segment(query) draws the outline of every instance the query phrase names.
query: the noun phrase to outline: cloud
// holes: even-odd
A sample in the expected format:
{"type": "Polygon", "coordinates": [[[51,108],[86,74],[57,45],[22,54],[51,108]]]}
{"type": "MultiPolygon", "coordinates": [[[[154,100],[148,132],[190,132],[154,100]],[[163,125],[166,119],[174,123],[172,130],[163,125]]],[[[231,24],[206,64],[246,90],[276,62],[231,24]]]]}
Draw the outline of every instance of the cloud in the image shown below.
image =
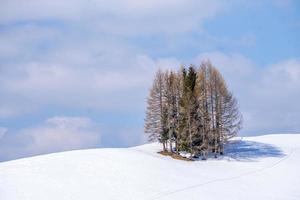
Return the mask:
{"type": "Polygon", "coordinates": [[[285,131],[296,132],[300,130],[299,120],[300,118],[300,107],[298,106],[298,101],[300,98],[300,63],[299,59],[289,59],[271,65],[263,66],[258,66],[250,59],[240,54],[227,54],[219,52],[211,52],[209,53],[204,53],[199,55],[195,60],[210,59],[215,66],[219,69],[227,82],[229,87],[237,98],[242,112],[244,116],[244,129],[241,131],[245,134],[250,135],[285,131]]]}
{"type": "Polygon", "coordinates": [[[90,119],[81,117],[69,117],[57,116],[46,120],[46,123],[52,126],[54,126],[58,128],[65,129],[72,129],[77,130],[77,129],[90,127],[92,123],[90,119]]]}
{"type": "Polygon", "coordinates": [[[20,110],[16,110],[14,107],[10,107],[3,105],[1,105],[0,110],[0,119],[7,119],[17,117],[20,112],[21,108],[20,110]]]}
{"type": "MultiPolygon", "coordinates": [[[[1,118],[9,118],[9,112],[21,114],[37,112],[49,104],[76,109],[91,109],[95,111],[108,110],[113,113],[122,111],[142,114],[145,108],[145,100],[154,73],[158,68],[175,69],[182,63],[199,63],[203,60],[209,58],[220,71],[237,98],[245,119],[243,133],[248,134],[287,130],[296,132],[300,128],[297,122],[300,117],[298,108],[292,105],[297,105],[297,101],[300,97],[299,71],[300,67],[298,59],[291,59],[266,66],[259,66],[252,60],[238,53],[227,54],[220,52],[210,52],[200,54],[189,61],[181,61],[175,58],[164,58],[154,59],[145,55],[129,56],[127,62],[123,63],[124,68],[105,68],[94,66],[87,67],[64,64],[33,63],[19,67],[5,69],[6,73],[2,73],[2,93],[8,98],[3,100],[3,108],[1,118]],[[24,106],[32,110],[21,110],[24,106]],[[18,99],[14,102],[10,99],[18,99]],[[10,107],[4,107],[9,103],[10,107]]],[[[111,64],[108,60],[115,60],[109,57],[106,63],[111,64]]]]}
{"type": "Polygon", "coordinates": [[[266,76],[264,80],[265,85],[266,84],[275,84],[279,87],[283,87],[292,89],[295,88],[299,88],[300,86],[300,59],[289,59],[276,64],[270,66],[268,71],[266,72],[271,76],[266,76]],[[272,82],[271,80],[277,80],[276,82],[272,82]]]}
{"type": "Polygon", "coordinates": [[[48,63],[47,61],[33,62],[12,65],[0,68],[2,72],[0,75],[0,91],[3,97],[1,104],[0,118],[9,118],[20,115],[24,113],[36,112],[45,105],[52,105],[65,106],[73,108],[92,108],[98,110],[104,108],[110,108],[114,110],[123,109],[127,110],[134,109],[137,105],[132,104],[133,97],[140,107],[144,104],[144,96],[136,95],[137,91],[144,95],[151,84],[152,76],[158,67],[167,68],[171,68],[178,67],[180,63],[177,59],[171,58],[167,58],[153,59],[145,55],[134,55],[126,56],[122,64],[115,64],[113,55],[110,55],[99,63],[110,66],[109,68],[99,66],[95,63],[89,66],[84,65],[85,61],[80,65],[74,65],[67,61],[59,63],[48,63]]]}
{"type": "Polygon", "coordinates": [[[221,12],[228,5],[226,1],[208,0],[193,0],[189,1],[169,0],[164,1],[154,0],[139,1],[133,0],[116,0],[112,1],[96,0],[91,1],[77,0],[73,1],[69,0],[63,1],[56,0],[52,1],[40,0],[31,0],[24,2],[20,2],[16,0],[6,1],[1,3],[0,14],[0,23],[8,24],[16,22],[50,20],[61,21],[71,23],[82,23],[84,26],[108,33],[122,35],[152,34],[163,33],[171,34],[188,32],[199,28],[203,20],[214,16],[221,12]]]}
{"type": "Polygon", "coordinates": [[[10,119],[27,114],[31,114],[38,111],[47,105],[57,105],[71,108],[98,109],[122,109],[133,110],[137,108],[141,110],[143,105],[146,92],[151,83],[151,77],[158,66],[171,66],[179,65],[179,61],[175,58],[170,57],[164,58],[153,58],[136,42],[131,42],[137,38],[155,34],[159,35],[180,34],[201,29],[201,25],[204,20],[215,16],[228,6],[224,2],[203,0],[191,1],[151,1],[119,0],[109,2],[100,0],[87,2],[82,0],[68,1],[39,1],[31,0],[24,2],[13,0],[1,2],[0,11],[0,24],[3,28],[0,32],[0,94],[2,98],[0,104],[0,119],[10,119]],[[134,106],[131,102],[138,102],[134,106]],[[138,91],[139,95],[134,95],[138,91]]]}
{"type": "MultiPolygon", "coordinates": [[[[106,146],[123,146],[137,144],[142,133],[142,120],[145,108],[145,101],[154,73],[159,67],[165,69],[177,69],[181,63],[190,63],[199,64],[202,59],[209,58],[219,68],[238,100],[245,119],[243,133],[248,134],[278,130],[299,130],[298,122],[300,118],[298,108],[294,107],[299,96],[299,60],[291,59],[265,66],[258,66],[256,62],[248,57],[239,53],[228,53],[228,49],[251,50],[259,39],[259,35],[249,32],[231,34],[205,29],[210,20],[225,12],[243,8],[260,7],[264,8],[275,2],[247,1],[199,0],[181,1],[173,0],[159,1],[115,0],[111,1],[95,0],[88,1],[80,0],[51,1],[39,0],[20,1],[19,0],[1,1],[0,14],[0,114],[1,126],[7,126],[8,130],[2,137],[1,147],[10,158],[51,151],[51,147],[63,150],[64,145],[55,139],[58,129],[62,138],[69,138],[73,132],[78,133],[76,138],[82,136],[81,131],[94,132],[93,123],[72,119],[68,120],[57,117],[47,120],[41,124],[26,128],[29,122],[68,113],[97,118],[106,125],[105,136],[106,146]],[[215,49],[224,49],[227,53],[218,51],[206,52],[215,49]],[[46,139],[60,146],[45,143],[46,139]],[[23,127],[22,130],[10,130],[16,127],[23,127]],[[126,133],[132,137],[129,142],[126,133]],[[10,146],[20,148],[11,150],[10,146]],[[79,128],[74,125],[83,123],[79,128]]],[[[77,141],[70,140],[70,146],[80,146],[77,141]]],[[[94,140],[85,138],[88,142],[94,140]]]]}
{"type": "Polygon", "coordinates": [[[203,53],[199,54],[194,60],[193,58],[193,62],[198,63],[206,59],[210,59],[213,64],[219,69],[221,73],[225,78],[229,85],[230,89],[237,93],[238,93],[242,90],[244,90],[245,84],[245,82],[247,86],[248,85],[254,80],[256,76],[255,75],[259,70],[254,61],[246,57],[241,54],[237,53],[226,54],[218,51],[214,51],[216,52],[211,52],[203,53]]]}
{"type": "Polygon", "coordinates": [[[0,44],[1,42],[0,51],[0,59],[6,60],[19,58],[16,60],[29,60],[34,53],[36,55],[40,53],[41,49],[43,49],[43,44],[47,43],[55,43],[55,40],[62,34],[61,30],[53,27],[39,26],[33,23],[28,23],[28,24],[5,26],[2,27],[0,33],[0,44]]]}
{"type": "Polygon", "coordinates": [[[0,129],[2,136],[0,140],[0,160],[8,160],[23,157],[68,150],[91,148],[95,148],[100,146],[100,133],[99,129],[89,118],[81,117],[72,117],[58,116],[46,120],[45,122],[40,125],[20,130],[15,133],[12,133],[3,128],[0,129]],[[6,131],[8,133],[3,135],[6,131]]]}
{"type": "Polygon", "coordinates": [[[0,140],[2,138],[7,131],[7,129],[3,127],[0,127],[0,140]]]}
{"type": "Polygon", "coordinates": [[[250,91],[249,95],[251,98],[252,105],[249,105],[249,114],[252,110],[248,123],[253,129],[261,128],[261,132],[265,130],[271,132],[272,130],[297,132],[300,128],[299,124],[300,114],[300,109],[297,105],[300,97],[300,59],[290,59],[266,67],[261,73],[260,79],[256,82],[252,84],[249,90],[250,91]]]}
{"type": "MultiPolygon", "coordinates": [[[[23,102],[30,98],[28,105],[34,105],[35,110],[41,109],[51,103],[77,110],[81,107],[88,106],[94,109],[107,109],[111,112],[121,113],[122,109],[128,110],[124,112],[139,113],[140,117],[145,108],[145,98],[155,71],[160,67],[166,69],[177,69],[182,62],[175,58],[166,58],[154,59],[144,54],[130,59],[129,67],[125,69],[106,69],[91,66],[85,67],[66,65],[51,65],[43,63],[28,65],[3,70],[2,83],[2,90],[6,95],[23,102]]],[[[267,66],[259,66],[252,60],[238,53],[227,54],[220,52],[209,52],[200,54],[189,61],[183,63],[199,63],[205,59],[210,59],[215,66],[220,70],[228,84],[229,88],[233,91],[238,100],[240,108],[244,116],[244,124],[243,135],[253,135],[263,133],[271,133],[285,131],[296,132],[299,128],[300,111],[297,106],[300,95],[300,59],[290,59],[267,66]]],[[[20,130],[16,132],[4,131],[5,133],[0,141],[0,158],[4,160],[52,152],[74,149],[100,147],[100,135],[97,127],[89,118],[56,116],[46,120],[42,124],[20,130]]],[[[113,127],[107,124],[106,129],[107,133],[104,134],[105,146],[129,145],[138,144],[143,134],[142,126],[123,126],[113,127]],[[128,141],[128,133],[132,138],[128,141]]]]}

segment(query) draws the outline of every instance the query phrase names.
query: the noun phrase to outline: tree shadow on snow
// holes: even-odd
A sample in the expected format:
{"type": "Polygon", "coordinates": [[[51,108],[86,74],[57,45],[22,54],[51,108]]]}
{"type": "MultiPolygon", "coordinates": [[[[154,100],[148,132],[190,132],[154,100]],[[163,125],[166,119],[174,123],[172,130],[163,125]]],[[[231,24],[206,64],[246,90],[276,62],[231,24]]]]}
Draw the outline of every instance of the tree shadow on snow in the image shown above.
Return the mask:
{"type": "Polygon", "coordinates": [[[227,158],[240,161],[254,161],[259,158],[272,157],[282,157],[286,155],[277,147],[276,146],[264,143],[249,141],[237,140],[239,141],[232,141],[228,143],[225,147],[224,152],[224,157],[227,158]]]}

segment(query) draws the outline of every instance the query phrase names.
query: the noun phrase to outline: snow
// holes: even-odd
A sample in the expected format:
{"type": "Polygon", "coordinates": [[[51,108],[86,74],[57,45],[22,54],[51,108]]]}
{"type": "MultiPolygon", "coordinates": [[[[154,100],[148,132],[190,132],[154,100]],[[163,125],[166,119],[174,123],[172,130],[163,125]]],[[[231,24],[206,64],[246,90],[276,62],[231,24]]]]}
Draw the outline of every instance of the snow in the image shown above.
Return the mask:
{"type": "Polygon", "coordinates": [[[217,159],[211,158],[205,161],[198,161],[190,162],[174,159],[155,153],[161,149],[160,145],[156,143],[148,144],[131,148],[114,148],[81,150],[50,154],[0,163],[0,200],[45,200],[62,199],[83,200],[87,199],[124,200],[136,199],[141,200],[170,199],[174,200],[190,199],[194,200],[203,199],[207,200],[214,199],[230,200],[239,199],[300,199],[300,134],[277,134],[243,138],[238,138],[226,148],[226,155],[217,159]]]}

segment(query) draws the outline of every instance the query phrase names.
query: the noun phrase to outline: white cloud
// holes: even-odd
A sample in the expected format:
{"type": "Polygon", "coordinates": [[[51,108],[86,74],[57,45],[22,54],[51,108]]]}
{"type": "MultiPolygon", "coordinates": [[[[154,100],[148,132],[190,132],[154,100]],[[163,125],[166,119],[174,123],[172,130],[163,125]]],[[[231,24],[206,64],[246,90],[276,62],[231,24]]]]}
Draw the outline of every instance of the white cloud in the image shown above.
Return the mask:
{"type": "Polygon", "coordinates": [[[269,75],[265,77],[265,82],[273,82],[270,80],[278,80],[275,82],[271,84],[275,84],[282,85],[288,88],[299,88],[300,86],[300,60],[298,59],[290,59],[270,66],[268,71],[269,75]]]}
{"type": "Polygon", "coordinates": [[[22,98],[16,94],[10,93],[5,92],[0,86],[0,94],[2,94],[1,99],[2,97],[0,104],[0,119],[13,119],[24,115],[29,114],[37,110],[39,107],[38,105],[31,102],[30,100],[22,98]]]}
{"type": "Polygon", "coordinates": [[[290,131],[292,132],[299,131],[300,109],[298,102],[300,98],[300,63],[299,59],[290,59],[267,66],[257,66],[254,62],[240,54],[226,54],[219,52],[213,52],[209,53],[204,53],[199,55],[196,60],[200,60],[209,58],[216,67],[220,70],[228,84],[230,89],[233,91],[238,100],[239,104],[244,116],[244,127],[243,132],[249,134],[258,134],[276,131],[290,131]]]}
{"type": "Polygon", "coordinates": [[[48,119],[45,124],[41,126],[23,130],[21,134],[32,139],[32,144],[26,148],[30,152],[46,153],[60,151],[76,149],[89,148],[99,147],[100,143],[100,134],[97,129],[94,128],[89,118],[75,117],[53,117],[55,118],[48,119]]]}
{"type": "MultiPolygon", "coordinates": [[[[29,156],[60,151],[88,148],[95,148],[100,146],[100,133],[99,129],[89,118],[79,117],[72,117],[58,116],[46,120],[45,122],[40,125],[29,128],[23,129],[15,133],[8,132],[5,136],[0,139],[0,159],[3,160],[12,159],[20,157],[29,156]]],[[[1,128],[0,132],[5,133],[6,129],[1,128]]]]}
{"type": "Polygon", "coordinates": [[[0,59],[14,59],[18,58],[18,61],[23,59],[25,60],[30,58],[34,54],[36,57],[36,54],[40,53],[40,45],[48,42],[51,43],[55,43],[57,38],[62,35],[62,31],[52,27],[38,26],[34,24],[29,23],[24,25],[14,26],[10,26],[3,28],[0,32],[0,59]]]}
{"type": "Polygon", "coordinates": [[[0,81],[0,93],[4,97],[0,105],[0,118],[8,118],[32,111],[37,111],[45,105],[55,105],[80,108],[94,108],[92,109],[110,108],[115,110],[122,109],[130,110],[135,108],[142,109],[140,105],[144,105],[144,97],[134,94],[138,93],[146,95],[147,90],[151,84],[152,76],[158,67],[165,68],[175,68],[179,66],[179,61],[174,58],[169,58],[153,59],[145,55],[124,54],[119,56],[109,53],[103,58],[99,60],[92,52],[83,50],[76,51],[74,55],[70,52],[69,56],[81,61],[74,65],[74,60],[66,58],[66,60],[49,61],[50,58],[42,61],[30,62],[23,62],[19,64],[8,65],[1,68],[0,81]],[[84,57],[89,57],[89,59],[80,59],[81,55],[84,57]],[[137,103],[132,105],[132,100],[137,103]]]}
{"type": "Polygon", "coordinates": [[[157,0],[146,0],[142,1],[130,0],[116,0],[112,1],[96,0],[91,1],[77,0],[67,0],[63,1],[55,0],[51,1],[41,0],[31,0],[22,2],[15,0],[1,2],[0,12],[0,22],[7,23],[22,21],[39,20],[58,20],[78,23],[83,22],[82,24],[92,27],[107,33],[136,35],[142,33],[146,34],[167,33],[169,34],[180,33],[199,29],[203,20],[214,16],[222,11],[228,4],[226,1],[209,0],[192,0],[188,1],[172,0],[161,1],[157,0]]]}
{"type": "Polygon", "coordinates": [[[3,127],[0,127],[0,140],[2,138],[7,131],[7,129],[3,127]]]}
{"type": "Polygon", "coordinates": [[[199,63],[203,60],[208,59],[218,68],[228,84],[229,88],[236,94],[238,95],[244,92],[246,86],[247,88],[256,78],[260,74],[259,69],[254,62],[250,59],[238,53],[227,54],[220,52],[206,52],[208,53],[203,53],[199,55],[195,58],[193,62],[199,63]]]}
{"type": "Polygon", "coordinates": [[[19,114],[19,110],[14,109],[14,108],[1,105],[0,112],[0,119],[7,119],[15,117],[19,114]]]}
{"type": "Polygon", "coordinates": [[[2,98],[0,105],[0,118],[12,118],[33,111],[37,111],[45,105],[60,105],[70,107],[86,108],[139,109],[144,105],[144,96],[151,83],[151,77],[157,66],[175,66],[180,62],[174,58],[153,59],[145,54],[145,51],[132,42],[127,42],[127,36],[144,36],[150,34],[178,34],[201,29],[202,20],[215,16],[228,6],[219,1],[196,0],[188,1],[138,1],[134,0],[100,1],[93,0],[88,2],[81,0],[69,1],[43,1],[31,0],[24,2],[13,0],[11,1],[2,1],[0,9],[0,23],[6,24],[4,30],[0,32],[0,94],[2,98]],[[133,95],[139,91],[139,96],[133,95]],[[132,102],[138,103],[133,106],[132,102]]]}
{"type": "Polygon", "coordinates": [[[258,128],[269,131],[274,130],[283,131],[281,130],[299,131],[300,107],[298,106],[298,101],[300,98],[300,61],[297,59],[292,59],[268,66],[267,66],[265,70],[261,72],[261,78],[256,82],[251,85],[249,95],[254,105],[249,106],[249,112],[252,111],[251,120],[249,120],[249,125],[251,125],[253,129],[258,128]]]}
{"type": "MultiPolygon", "coordinates": [[[[134,112],[139,112],[145,108],[145,98],[155,71],[159,66],[166,69],[179,67],[181,62],[175,58],[152,59],[144,54],[130,59],[127,69],[109,69],[94,67],[84,67],[65,65],[51,65],[42,63],[19,67],[5,69],[2,77],[1,92],[7,96],[19,101],[10,102],[10,107],[16,109],[13,103],[19,106],[18,114],[25,112],[22,108],[21,103],[29,99],[28,106],[33,105],[33,110],[40,109],[51,103],[64,107],[78,108],[88,106],[94,109],[109,108],[110,111],[115,110],[126,109],[131,112],[139,106],[139,110],[134,112]]],[[[250,59],[240,54],[226,54],[219,52],[202,53],[190,61],[196,64],[205,59],[210,59],[215,66],[220,70],[228,84],[229,88],[233,91],[238,100],[242,112],[244,116],[244,134],[256,134],[276,131],[299,131],[300,110],[298,104],[300,97],[300,61],[295,58],[264,67],[258,66],[250,59]]],[[[42,124],[13,133],[5,134],[0,142],[2,157],[12,158],[64,150],[94,147],[99,143],[100,135],[89,118],[73,118],[56,116],[47,120],[42,124]]],[[[113,133],[119,137],[129,130],[123,130],[119,127],[119,133],[113,133]]],[[[4,98],[4,102],[9,103],[10,98],[4,98]]],[[[135,137],[139,139],[142,129],[135,137]]],[[[9,113],[9,107],[2,107],[8,109],[4,112],[9,113]]]]}
{"type": "Polygon", "coordinates": [[[53,126],[64,129],[72,129],[76,130],[77,129],[90,127],[92,124],[91,120],[89,118],[79,117],[71,117],[57,116],[52,118],[51,118],[47,120],[46,119],[46,123],[52,126],[53,126]]]}
{"type": "MultiPolygon", "coordinates": [[[[24,1],[6,0],[1,2],[0,11],[0,23],[3,28],[0,32],[0,118],[17,124],[22,117],[32,117],[58,107],[62,114],[70,108],[75,113],[79,111],[92,111],[100,115],[102,111],[133,113],[142,118],[147,92],[157,68],[170,69],[178,68],[181,63],[190,63],[199,64],[202,59],[209,58],[223,74],[230,88],[238,99],[245,118],[245,127],[243,131],[250,134],[262,130],[299,130],[299,108],[295,106],[299,98],[299,60],[295,59],[288,60],[269,66],[257,66],[254,61],[238,53],[227,54],[220,52],[203,53],[191,60],[181,60],[175,57],[156,57],[180,51],[186,56],[186,51],[198,49],[204,50],[220,48],[218,46],[251,47],[256,43],[255,35],[249,34],[232,39],[220,36],[215,37],[203,30],[203,22],[231,9],[235,3],[239,6],[258,6],[264,4],[260,1],[190,0],[186,1],[172,0],[148,0],[144,1],[132,0],[115,0],[111,1],[97,0],[68,0],[62,1],[30,0],[24,1]],[[153,42],[149,47],[145,48],[148,44],[153,42]]],[[[1,154],[13,157],[51,151],[85,147],[91,147],[99,137],[93,123],[88,119],[82,118],[54,117],[37,126],[13,132],[9,130],[3,135],[0,144],[1,154]]],[[[116,134],[111,140],[113,144],[118,134],[125,137],[121,140],[131,145],[134,140],[126,141],[125,133],[134,132],[134,138],[143,131],[129,126],[125,131],[123,125],[116,125],[120,127],[106,127],[109,133],[116,134]]]]}
{"type": "MultiPolygon", "coordinates": [[[[86,67],[82,66],[74,66],[66,64],[62,65],[55,65],[42,63],[34,63],[21,67],[11,68],[9,73],[5,73],[0,87],[5,96],[12,97],[2,100],[12,106],[6,107],[4,103],[1,118],[7,118],[10,112],[14,112],[19,114],[31,112],[29,110],[22,110],[21,107],[27,107],[32,109],[32,111],[37,111],[50,104],[75,109],[87,108],[95,110],[108,109],[112,111],[126,110],[132,112],[141,112],[145,106],[145,99],[153,77],[155,70],[159,67],[167,69],[174,68],[178,68],[181,63],[177,58],[168,58],[154,59],[146,55],[130,56],[121,66],[125,68],[105,68],[93,66],[86,67]],[[15,102],[10,102],[12,99],[19,99],[15,102]],[[8,108],[15,108],[11,110],[8,108]]],[[[291,59],[267,66],[258,66],[250,59],[238,53],[226,54],[219,52],[210,52],[208,53],[203,53],[192,59],[191,63],[199,64],[201,60],[209,58],[213,63],[220,70],[228,84],[229,88],[233,91],[239,102],[240,108],[244,114],[245,120],[243,132],[251,134],[258,131],[287,130],[296,131],[299,127],[298,122],[300,118],[299,113],[299,109],[295,106],[300,96],[299,60],[295,59],[291,59]]],[[[113,59],[109,56],[105,63],[112,64],[107,61],[113,59]]]]}

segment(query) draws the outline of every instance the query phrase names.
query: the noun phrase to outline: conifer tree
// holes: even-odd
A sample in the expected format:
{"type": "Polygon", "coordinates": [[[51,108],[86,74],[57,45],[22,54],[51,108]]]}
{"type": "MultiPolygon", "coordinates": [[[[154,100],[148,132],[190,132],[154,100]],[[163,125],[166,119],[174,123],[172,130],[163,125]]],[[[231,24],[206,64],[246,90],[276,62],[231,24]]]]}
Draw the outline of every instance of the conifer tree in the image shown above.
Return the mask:
{"type": "Polygon", "coordinates": [[[182,149],[185,149],[193,153],[193,143],[195,131],[195,127],[194,125],[196,122],[196,110],[197,104],[195,94],[195,88],[197,75],[194,67],[190,66],[187,73],[184,69],[182,75],[183,77],[182,98],[180,102],[181,108],[181,134],[181,139],[180,143],[182,149]]]}
{"type": "Polygon", "coordinates": [[[178,100],[177,95],[177,81],[175,73],[171,71],[170,74],[168,71],[165,75],[165,85],[166,83],[165,89],[166,87],[165,96],[166,100],[167,116],[167,124],[168,132],[169,148],[170,152],[173,152],[172,144],[176,139],[176,134],[177,136],[176,129],[177,119],[178,113],[177,115],[178,110],[177,103],[178,100]]]}
{"type": "Polygon", "coordinates": [[[151,89],[150,90],[150,94],[147,100],[147,107],[145,123],[145,132],[149,134],[148,137],[150,141],[154,141],[157,140],[163,144],[163,149],[165,152],[166,148],[167,137],[166,133],[167,127],[167,111],[165,107],[165,99],[163,93],[164,95],[165,90],[164,79],[164,75],[163,71],[160,70],[159,69],[155,75],[154,81],[151,89]]]}
{"type": "Polygon", "coordinates": [[[199,106],[197,110],[198,116],[200,116],[199,129],[200,134],[199,139],[200,142],[197,146],[197,150],[202,154],[205,159],[208,153],[209,147],[210,134],[211,128],[210,130],[211,124],[211,118],[209,112],[209,106],[210,108],[209,99],[209,89],[208,85],[209,80],[208,69],[207,65],[203,62],[200,67],[198,72],[198,76],[196,84],[197,97],[197,101],[199,106]]]}
{"type": "Polygon", "coordinates": [[[198,70],[192,65],[187,70],[184,66],[177,72],[164,72],[160,70],[156,73],[153,85],[150,91],[145,122],[145,132],[149,134],[149,140],[157,140],[163,144],[163,151],[167,150],[167,144],[169,144],[169,151],[173,154],[173,143],[175,142],[176,154],[180,151],[187,151],[192,156],[202,155],[202,159],[206,159],[210,151],[214,153],[216,158],[218,153],[223,154],[224,150],[224,145],[230,138],[235,136],[241,128],[242,120],[242,116],[238,108],[236,100],[227,87],[225,81],[220,73],[209,61],[203,62],[198,70]]]}

